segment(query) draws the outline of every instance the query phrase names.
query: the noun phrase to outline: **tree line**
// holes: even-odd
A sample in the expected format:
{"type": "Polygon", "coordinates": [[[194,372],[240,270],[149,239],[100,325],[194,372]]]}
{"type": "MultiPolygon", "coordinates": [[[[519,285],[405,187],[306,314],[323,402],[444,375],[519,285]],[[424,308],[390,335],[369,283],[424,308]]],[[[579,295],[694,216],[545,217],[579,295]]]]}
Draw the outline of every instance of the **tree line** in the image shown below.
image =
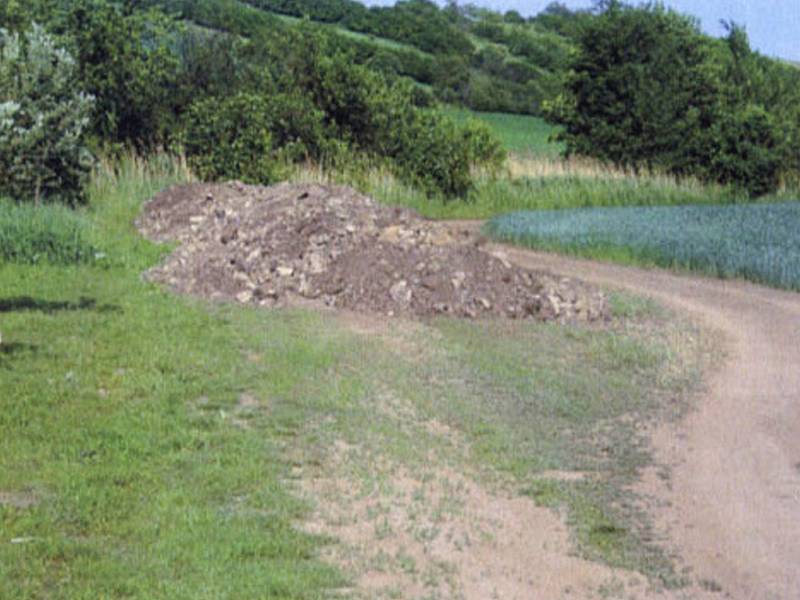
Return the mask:
{"type": "Polygon", "coordinates": [[[39,199],[59,196],[78,202],[93,154],[162,147],[183,149],[197,172],[207,178],[237,177],[266,183],[279,177],[294,163],[308,160],[332,169],[354,164],[384,164],[405,181],[441,196],[462,196],[470,189],[474,166],[497,167],[504,154],[488,130],[474,123],[459,127],[435,111],[435,99],[501,112],[524,106],[560,125],[568,154],[586,155],[636,170],[666,172],[743,188],[755,197],[797,180],[800,172],[800,70],[752,51],[744,28],[731,22],[726,39],[704,36],[695,20],[653,3],[635,7],[613,0],[602,0],[594,11],[573,11],[556,2],[532,19],[451,3],[442,9],[426,0],[407,0],[391,8],[369,9],[351,0],[328,0],[316,3],[282,0],[6,0],[0,7],[0,190],[13,197],[39,199]],[[343,34],[340,29],[311,21],[287,22],[277,12],[372,32],[372,19],[381,21],[380,36],[409,45],[393,46],[343,34]],[[423,21],[438,28],[438,42],[413,41],[413,36],[437,36],[423,21]]]}
{"type": "Polygon", "coordinates": [[[289,28],[264,28],[247,37],[197,27],[151,7],[100,0],[36,0],[25,4],[6,4],[0,46],[0,158],[1,192],[19,198],[63,197],[71,202],[79,202],[90,162],[89,151],[111,153],[130,146],[144,152],[158,146],[182,148],[199,175],[207,179],[234,178],[270,184],[291,164],[309,160],[330,168],[353,163],[384,164],[402,179],[433,194],[451,197],[465,194],[472,184],[472,168],[498,166],[504,153],[487,128],[476,123],[458,125],[428,107],[409,80],[390,78],[353,60],[353,53],[334,36],[309,23],[289,28]],[[52,177],[36,178],[43,165],[51,165],[52,177]],[[50,79],[49,87],[36,87],[44,79],[50,79]],[[68,179],[55,174],[73,172],[68,179]]]}

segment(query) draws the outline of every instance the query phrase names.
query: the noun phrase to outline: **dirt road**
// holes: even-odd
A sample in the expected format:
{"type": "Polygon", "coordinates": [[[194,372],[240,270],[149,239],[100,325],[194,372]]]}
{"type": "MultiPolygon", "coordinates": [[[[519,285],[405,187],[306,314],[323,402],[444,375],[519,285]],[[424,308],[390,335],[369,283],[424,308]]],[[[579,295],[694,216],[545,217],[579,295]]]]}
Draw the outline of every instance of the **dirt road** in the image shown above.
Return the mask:
{"type": "Polygon", "coordinates": [[[712,589],[722,588],[720,597],[767,600],[800,598],[800,294],[779,291],[739,282],[728,282],[604,264],[494,245],[486,249],[505,254],[511,261],[527,267],[544,268],[599,284],[627,289],[693,315],[728,337],[729,357],[713,376],[708,390],[684,422],[675,428],[661,430],[654,439],[659,459],[673,465],[671,487],[656,520],[669,527],[669,535],[698,579],[712,589]]]}

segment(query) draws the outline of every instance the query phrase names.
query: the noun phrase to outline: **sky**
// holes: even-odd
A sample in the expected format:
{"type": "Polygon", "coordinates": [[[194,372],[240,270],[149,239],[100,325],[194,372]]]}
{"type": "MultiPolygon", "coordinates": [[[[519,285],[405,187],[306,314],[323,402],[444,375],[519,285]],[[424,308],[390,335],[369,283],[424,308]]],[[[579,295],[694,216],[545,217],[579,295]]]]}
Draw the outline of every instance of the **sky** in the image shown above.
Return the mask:
{"type": "MultiPolygon", "coordinates": [[[[750,38],[751,46],[762,54],[796,61],[800,61],[800,0],[666,0],[664,4],[679,11],[699,18],[704,31],[715,36],[724,36],[724,30],[720,24],[720,20],[732,21],[745,26],[750,38]]],[[[460,0],[464,3],[472,3],[499,11],[516,10],[525,16],[535,15],[546,7],[550,0],[460,0]]],[[[594,4],[589,0],[559,0],[571,9],[582,9],[589,8],[594,4]]],[[[393,4],[393,0],[363,0],[367,4],[393,4]]],[[[631,4],[639,4],[638,0],[633,0],[631,4]]]]}

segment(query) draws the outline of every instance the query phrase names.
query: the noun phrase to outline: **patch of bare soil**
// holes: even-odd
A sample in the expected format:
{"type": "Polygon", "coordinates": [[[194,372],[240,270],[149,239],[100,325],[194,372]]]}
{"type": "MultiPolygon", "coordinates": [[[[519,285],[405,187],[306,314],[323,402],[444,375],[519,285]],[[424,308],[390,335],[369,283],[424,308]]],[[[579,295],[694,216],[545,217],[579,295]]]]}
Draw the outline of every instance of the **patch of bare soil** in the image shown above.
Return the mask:
{"type": "Polygon", "coordinates": [[[0,507],[4,506],[19,509],[26,509],[38,505],[38,500],[36,496],[30,492],[8,491],[0,490],[0,507]]]}
{"type": "MultiPolygon", "coordinates": [[[[426,458],[424,466],[405,464],[361,444],[338,440],[326,451],[324,462],[295,475],[298,494],[309,500],[315,509],[310,519],[300,524],[307,532],[329,536],[336,540],[326,551],[325,558],[351,576],[354,588],[340,591],[346,596],[367,599],[514,600],[585,599],[601,597],[647,598],[649,589],[646,580],[638,574],[610,568],[573,556],[569,532],[561,517],[549,509],[537,507],[531,499],[515,494],[506,483],[472,470],[439,453],[426,458]]],[[[458,433],[442,423],[418,421],[411,406],[398,407],[399,400],[376,402],[394,407],[386,418],[398,417],[407,425],[413,420],[428,435],[441,437],[455,454],[466,450],[458,433]]]]}
{"type": "Polygon", "coordinates": [[[234,182],[220,185],[194,184],[167,189],[148,203],[137,224],[145,235],[157,241],[177,241],[181,245],[159,266],[151,270],[148,276],[181,292],[206,297],[270,306],[301,300],[332,307],[390,315],[426,316],[444,314],[470,318],[493,315],[544,320],[599,320],[608,314],[603,293],[578,281],[512,265],[509,261],[482,251],[479,234],[424,220],[411,210],[383,206],[349,188],[306,184],[302,185],[282,184],[269,187],[249,186],[234,182]]]}

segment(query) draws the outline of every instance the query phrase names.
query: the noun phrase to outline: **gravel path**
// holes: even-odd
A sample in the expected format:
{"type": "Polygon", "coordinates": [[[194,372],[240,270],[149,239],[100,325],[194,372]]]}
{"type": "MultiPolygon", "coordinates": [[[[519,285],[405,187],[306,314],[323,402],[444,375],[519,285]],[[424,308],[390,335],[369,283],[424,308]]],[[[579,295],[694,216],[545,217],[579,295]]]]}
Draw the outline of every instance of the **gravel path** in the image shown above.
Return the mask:
{"type": "Polygon", "coordinates": [[[659,459],[673,466],[670,490],[660,490],[665,501],[654,518],[669,528],[670,536],[699,581],[705,581],[710,589],[721,587],[720,598],[772,600],[800,598],[800,294],[774,290],[738,281],[730,282],[671,274],[665,271],[630,268],[494,245],[487,249],[504,253],[512,262],[527,268],[547,269],[596,284],[624,288],[693,315],[726,335],[730,355],[709,381],[708,390],[684,422],[675,428],[661,430],[654,439],[659,459]]]}

